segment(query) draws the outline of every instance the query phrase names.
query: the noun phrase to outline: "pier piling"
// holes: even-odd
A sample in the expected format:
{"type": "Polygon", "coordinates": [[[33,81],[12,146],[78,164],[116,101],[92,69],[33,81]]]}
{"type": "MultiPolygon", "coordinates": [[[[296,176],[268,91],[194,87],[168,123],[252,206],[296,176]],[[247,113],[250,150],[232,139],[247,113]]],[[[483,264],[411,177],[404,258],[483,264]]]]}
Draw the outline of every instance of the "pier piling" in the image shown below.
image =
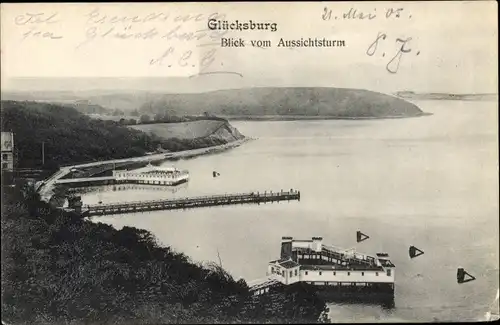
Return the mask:
{"type": "Polygon", "coordinates": [[[269,192],[265,191],[263,194],[258,192],[224,195],[220,195],[197,197],[177,199],[146,201],[119,203],[91,205],[86,206],[85,212],[87,217],[96,216],[141,212],[163,210],[186,209],[190,208],[240,204],[247,204],[252,203],[257,204],[270,202],[289,201],[295,200],[300,201],[300,191],[295,190],[288,192],[269,192]]]}

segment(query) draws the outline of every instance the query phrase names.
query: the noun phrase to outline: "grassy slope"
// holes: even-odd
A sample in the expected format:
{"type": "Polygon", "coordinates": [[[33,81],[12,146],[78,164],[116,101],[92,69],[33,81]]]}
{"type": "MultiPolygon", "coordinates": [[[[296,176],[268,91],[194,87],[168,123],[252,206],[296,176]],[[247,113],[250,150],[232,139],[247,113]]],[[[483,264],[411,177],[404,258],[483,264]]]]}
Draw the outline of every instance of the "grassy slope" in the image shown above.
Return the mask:
{"type": "Polygon", "coordinates": [[[224,270],[214,265],[204,266],[194,263],[182,254],[176,253],[169,248],[159,246],[150,232],[126,226],[119,231],[108,225],[82,220],[79,216],[58,210],[39,200],[31,185],[13,188],[2,188],[2,217],[1,221],[2,237],[2,319],[10,324],[101,324],[111,325],[179,323],[241,323],[258,322],[289,323],[316,322],[326,305],[304,288],[293,288],[288,294],[277,293],[267,297],[255,297],[250,295],[245,280],[236,281],[224,270]]]}
{"type": "Polygon", "coordinates": [[[225,122],[212,120],[205,120],[203,121],[199,121],[176,123],[163,123],[139,125],[130,125],[131,128],[148,133],[152,133],[163,138],[170,138],[175,137],[181,139],[191,139],[200,138],[208,136],[225,124],[225,122]]]}

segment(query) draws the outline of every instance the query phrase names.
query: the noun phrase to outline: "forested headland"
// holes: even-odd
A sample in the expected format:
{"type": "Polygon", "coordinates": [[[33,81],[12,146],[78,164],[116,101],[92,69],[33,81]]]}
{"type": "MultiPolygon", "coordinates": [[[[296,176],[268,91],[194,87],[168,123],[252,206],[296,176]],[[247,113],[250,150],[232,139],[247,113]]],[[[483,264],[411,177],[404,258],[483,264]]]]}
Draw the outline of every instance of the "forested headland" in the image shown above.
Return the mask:
{"type": "Polygon", "coordinates": [[[226,139],[214,136],[194,139],[165,138],[150,134],[122,125],[117,121],[93,119],[79,112],[75,108],[58,104],[24,101],[1,101],[2,131],[14,132],[15,146],[15,160],[18,168],[34,168],[57,169],[60,165],[91,162],[95,161],[142,156],[149,152],[153,152],[159,148],[173,152],[210,147],[228,143],[226,139]],[[42,144],[44,146],[45,158],[42,157],[42,144]]]}
{"type": "MultiPolygon", "coordinates": [[[[146,119],[150,122],[161,121],[165,123],[170,121],[179,122],[188,120],[187,116],[224,116],[230,119],[233,117],[255,119],[262,116],[291,117],[295,119],[315,117],[329,119],[338,118],[342,119],[412,117],[425,115],[418,106],[402,98],[374,91],[362,89],[327,87],[253,87],[238,89],[226,89],[197,93],[167,93],[163,90],[154,92],[144,91],[126,92],[118,90],[107,92],[98,92],[80,91],[71,92],[57,91],[37,93],[30,92],[7,94],[5,98],[14,99],[20,98],[57,101],[69,103],[82,112],[99,114],[118,117],[122,115],[129,117],[123,122],[130,123],[130,116],[139,123],[146,119]]],[[[155,79],[152,85],[159,82],[155,79]]]]}

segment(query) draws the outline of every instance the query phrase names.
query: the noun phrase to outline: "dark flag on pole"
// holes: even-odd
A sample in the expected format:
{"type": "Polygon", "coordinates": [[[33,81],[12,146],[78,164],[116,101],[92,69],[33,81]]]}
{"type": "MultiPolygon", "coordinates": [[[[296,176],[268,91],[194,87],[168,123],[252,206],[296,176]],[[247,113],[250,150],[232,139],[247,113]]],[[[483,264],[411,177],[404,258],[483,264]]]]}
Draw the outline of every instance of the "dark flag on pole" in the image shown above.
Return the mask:
{"type": "Polygon", "coordinates": [[[363,241],[369,238],[369,236],[365,234],[360,231],[357,231],[356,235],[357,241],[358,243],[363,241]]]}
{"type": "Polygon", "coordinates": [[[423,251],[419,249],[414,246],[410,246],[409,249],[409,254],[410,258],[414,258],[424,254],[424,252],[423,251]]]}
{"type": "Polygon", "coordinates": [[[459,284],[472,281],[476,278],[467,272],[462,268],[458,268],[457,271],[457,281],[459,284]],[[466,278],[467,275],[470,278],[466,278]]]}

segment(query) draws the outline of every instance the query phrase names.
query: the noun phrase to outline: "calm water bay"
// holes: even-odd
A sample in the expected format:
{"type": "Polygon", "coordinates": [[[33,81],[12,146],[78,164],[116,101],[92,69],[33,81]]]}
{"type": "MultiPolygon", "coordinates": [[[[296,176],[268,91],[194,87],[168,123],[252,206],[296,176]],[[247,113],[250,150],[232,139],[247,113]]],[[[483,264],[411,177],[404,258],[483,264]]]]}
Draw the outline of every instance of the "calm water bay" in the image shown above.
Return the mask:
{"type": "Polygon", "coordinates": [[[381,307],[352,304],[331,304],[330,313],[333,322],[440,321],[459,321],[482,320],[499,287],[498,128],[498,106],[494,102],[418,101],[417,106],[434,115],[405,119],[371,120],[232,122],[243,134],[257,139],[224,153],[166,164],[190,171],[191,181],[174,192],[155,188],[125,186],[84,194],[84,204],[105,203],[239,192],[290,189],[301,190],[301,202],[219,207],[181,211],[165,211],[96,218],[95,220],[120,228],[126,225],[149,230],[154,233],[160,242],[188,255],[195,261],[218,261],[218,251],[224,267],[236,278],[242,277],[249,280],[265,276],[267,262],[279,257],[281,236],[288,235],[303,239],[322,235],[326,243],[371,254],[382,251],[389,253],[396,267],[396,285],[395,308],[388,310],[381,307]],[[456,283],[456,269],[461,266],[478,279],[461,285],[456,283]],[[412,261],[407,255],[410,244],[426,252],[412,261]],[[367,241],[356,243],[357,229],[371,236],[367,241]],[[222,175],[217,178],[211,177],[214,170],[222,175]]]}

